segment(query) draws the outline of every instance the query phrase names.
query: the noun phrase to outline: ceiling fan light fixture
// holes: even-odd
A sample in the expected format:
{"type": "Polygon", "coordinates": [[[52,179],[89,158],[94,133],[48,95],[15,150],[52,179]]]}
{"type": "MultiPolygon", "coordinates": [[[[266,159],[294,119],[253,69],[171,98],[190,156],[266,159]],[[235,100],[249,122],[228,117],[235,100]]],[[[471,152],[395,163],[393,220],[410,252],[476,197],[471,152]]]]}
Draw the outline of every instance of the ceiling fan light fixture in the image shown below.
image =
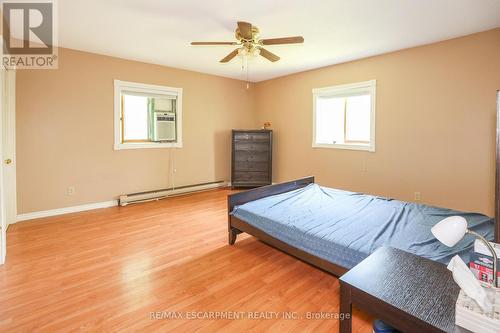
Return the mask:
{"type": "Polygon", "coordinates": [[[261,56],[272,62],[278,61],[281,58],[263,47],[269,45],[296,44],[303,43],[305,39],[301,36],[285,37],[277,38],[261,39],[259,29],[250,23],[238,20],[235,32],[236,42],[191,42],[191,45],[234,45],[239,46],[218,62],[222,63],[226,63],[238,56],[246,62],[251,58],[261,56]]]}
{"type": "Polygon", "coordinates": [[[238,55],[242,57],[244,57],[248,55],[248,50],[244,47],[240,48],[238,50],[238,55]]]}

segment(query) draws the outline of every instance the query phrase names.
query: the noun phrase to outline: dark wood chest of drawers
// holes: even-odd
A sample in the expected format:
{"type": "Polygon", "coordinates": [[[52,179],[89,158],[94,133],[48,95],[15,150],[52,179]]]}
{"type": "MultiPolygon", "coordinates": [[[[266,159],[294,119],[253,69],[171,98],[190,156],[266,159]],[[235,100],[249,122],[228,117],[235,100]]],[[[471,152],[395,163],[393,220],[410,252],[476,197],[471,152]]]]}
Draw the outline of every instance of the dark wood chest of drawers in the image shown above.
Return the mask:
{"type": "Polygon", "coordinates": [[[232,130],[232,159],[231,182],[232,187],[255,187],[272,184],[272,130],[232,130]]]}

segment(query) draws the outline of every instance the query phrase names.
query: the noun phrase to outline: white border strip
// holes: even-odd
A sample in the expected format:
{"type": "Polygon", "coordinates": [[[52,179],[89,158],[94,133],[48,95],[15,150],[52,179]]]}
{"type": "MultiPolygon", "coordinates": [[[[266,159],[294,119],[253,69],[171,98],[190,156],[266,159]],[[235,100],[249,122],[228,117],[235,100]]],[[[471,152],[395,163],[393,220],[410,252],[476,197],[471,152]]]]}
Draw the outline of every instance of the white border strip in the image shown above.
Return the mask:
{"type": "Polygon", "coordinates": [[[86,211],[96,209],[113,207],[118,205],[118,200],[110,200],[112,201],[107,201],[89,204],[80,205],[56,209],[47,210],[35,212],[21,214],[17,215],[16,222],[24,221],[34,219],[54,216],[72,213],[86,211]]]}

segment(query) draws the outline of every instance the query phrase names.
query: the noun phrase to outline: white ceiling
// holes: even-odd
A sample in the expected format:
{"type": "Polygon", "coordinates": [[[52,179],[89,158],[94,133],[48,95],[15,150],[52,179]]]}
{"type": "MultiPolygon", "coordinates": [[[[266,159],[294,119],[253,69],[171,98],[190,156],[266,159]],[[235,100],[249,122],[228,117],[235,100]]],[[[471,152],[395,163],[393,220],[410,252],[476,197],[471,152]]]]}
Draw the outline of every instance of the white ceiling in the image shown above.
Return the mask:
{"type": "Polygon", "coordinates": [[[240,79],[246,78],[241,69],[241,61],[238,57],[228,64],[222,64],[217,61],[233,50],[233,46],[189,46],[190,41],[233,41],[236,21],[241,20],[250,22],[259,27],[263,38],[303,35],[305,39],[304,45],[270,46],[266,48],[282,57],[276,64],[259,57],[249,62],[249,81],[260,81],[288,74],[447,39],[490,29],[500,26],[500,0],[269,0],[169,0],[59,0],[59,45],[64,47],[240,79]]]}

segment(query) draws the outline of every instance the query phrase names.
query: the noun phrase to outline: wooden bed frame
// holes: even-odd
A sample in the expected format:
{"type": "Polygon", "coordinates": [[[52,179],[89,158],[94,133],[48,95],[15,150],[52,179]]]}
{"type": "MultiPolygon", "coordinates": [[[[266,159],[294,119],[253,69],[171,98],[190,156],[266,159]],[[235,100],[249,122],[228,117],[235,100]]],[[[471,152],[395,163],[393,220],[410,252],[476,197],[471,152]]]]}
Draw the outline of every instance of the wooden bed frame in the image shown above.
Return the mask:
{"type": "MultiPolygon", "coordinates": [[[[230,245],[234,244],[239,233],[245,232],[280,250],[315,266],[336,276],[340,276],[349,270],[346,268],[310,254],[302,250],[285,243],[277,239],[261,230],[230,214],[235,206],[262,198],[290,191],[304,187],[314,182],[314,176],[304,178],[282,183],[262,187],[233,194],[228,196],[228,240],[230,245]]],[[[500,242],[500,223],[495,223],[495,242],[500,242]]],[[[500,206],[497,200],[496,201],[496,217],[498,222],[499,211],[498,210],[500,206]]],[[[497,181],[496,199],[500,198],[499,197],[499,185],[497,181]]],[[[498,175],[499,171],[499,161],[497,157],[497,180],[499,179],[498,175]]]]}

